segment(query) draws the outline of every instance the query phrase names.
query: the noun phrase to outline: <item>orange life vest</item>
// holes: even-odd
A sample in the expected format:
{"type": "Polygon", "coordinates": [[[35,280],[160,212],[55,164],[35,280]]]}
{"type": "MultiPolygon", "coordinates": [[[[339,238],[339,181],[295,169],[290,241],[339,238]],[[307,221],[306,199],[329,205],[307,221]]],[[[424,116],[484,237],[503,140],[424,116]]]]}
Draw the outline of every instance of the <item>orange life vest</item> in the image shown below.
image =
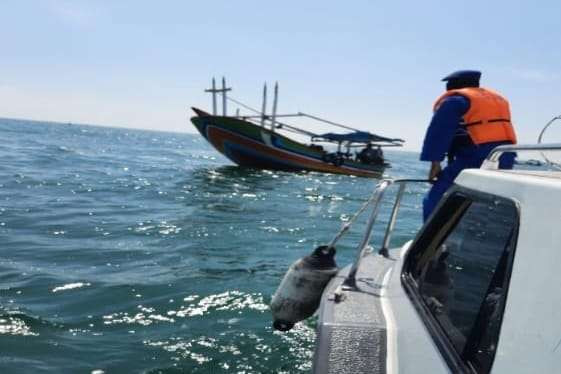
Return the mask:
{"type": "Polygon", "coordinates": [[[444,99],[453,95],[460,95],[466,97],[470,102],[470,108],[464,115],[461,125],[465,127],[474,144],[478,145],[484,143],[503,141],[508,141],[516,145],[516,136],[512,125],[509,104],[506,99],[496,92],[489,89],[476,87],[469,87],[467,88],[455,89],[447,91],[437,99],[434,105],[434,111],[438,109],[444,99]]]}

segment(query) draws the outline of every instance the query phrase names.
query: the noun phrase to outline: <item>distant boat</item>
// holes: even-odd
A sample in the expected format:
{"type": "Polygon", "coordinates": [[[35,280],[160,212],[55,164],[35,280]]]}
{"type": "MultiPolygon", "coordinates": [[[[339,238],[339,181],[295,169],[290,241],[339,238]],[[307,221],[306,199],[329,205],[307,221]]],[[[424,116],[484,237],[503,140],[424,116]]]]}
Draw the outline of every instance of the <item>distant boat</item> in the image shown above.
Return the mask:
{"type": "Polygon", "coordinates": [[[388,165],[383,156],[382,147],[401,146],[404,141],[400,139],[394,139],[383,137],[329,121],[304,113],[277,115],[278,85],[275,85],[272,114],[265,115],[267,92],[264,87],[262,111],[255,110],[226,95],[232,88],[226,88],[225,79],[222,80],[222,88],[217,88],[213,78],[212,88],[205,91],[213,93],[213,115],[198,108],[192,108],[197,115],[190,120],[204,138],[220,152],[237,165],[254,168],[289,171],[313,171],[369,177],[380,177],[388,165]],[[353,131],[345,134],[331,133],[317,134],[288,124],[279,122],[277,118],[305,117],[331,125],[353,131]],[[235,116],[228,116],[226,103],[228,99],[248,109],[255,111],[257,115],[239,115],[239,109],[235,116]],[[306,144],[287,137],[286,132],[295,133],[309,138],[312,143],[306,144]],[[223,115],[217,115],[216,106],[216,93],[222,94],[223,104],[223,115]],[[330,151],[315,143],[331,143],[337,145],[337,151],[330,151]],[[361,151],[353,155],[350,150],[354,148],[361,148],[361,151]]]}

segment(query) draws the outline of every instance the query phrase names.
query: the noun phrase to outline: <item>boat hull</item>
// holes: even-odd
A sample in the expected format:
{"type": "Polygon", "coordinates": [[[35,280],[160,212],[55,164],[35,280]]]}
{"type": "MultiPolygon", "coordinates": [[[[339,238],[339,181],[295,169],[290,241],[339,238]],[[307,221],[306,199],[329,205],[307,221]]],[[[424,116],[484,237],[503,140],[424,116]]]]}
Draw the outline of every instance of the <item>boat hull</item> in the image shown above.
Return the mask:
{"type": "Polygon", "coordinates": [[[297,142],[278,133],[244,120],[230,117],[214,116],[194,108],[198,115],[190,119],[201,135],[221,153],[238,165],[246,167],[265,169],[289,171],[313,171],[369,177],[381,177],[386,165],[366,165],[346,158],[340,166],[323,160],[327,154],[325,151],[297,142]]]}

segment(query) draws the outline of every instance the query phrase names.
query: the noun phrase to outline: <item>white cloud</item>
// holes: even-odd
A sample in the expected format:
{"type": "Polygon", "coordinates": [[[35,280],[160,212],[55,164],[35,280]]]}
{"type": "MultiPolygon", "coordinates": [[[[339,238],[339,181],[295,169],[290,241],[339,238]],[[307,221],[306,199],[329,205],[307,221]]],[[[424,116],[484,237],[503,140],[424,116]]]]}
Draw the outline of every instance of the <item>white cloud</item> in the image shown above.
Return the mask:
{"type": "Polygon", "coordinates": [[[539,83],[549,82],[556,81],[561,79],[561,74],[558,72],[552,72],[544,70],[537,69],[531,68],[508,68],[509,73],[514,76],[518,79],[539,83]]]}
{"type": "Polygon", "coordinates": [[[75,27],[86,27],[96,23],[97,18],[102,15],[102,10],[97,3],[92,3],[73,1],[49,0],[48,7],[52,14],[63,22],[75,27]]]}

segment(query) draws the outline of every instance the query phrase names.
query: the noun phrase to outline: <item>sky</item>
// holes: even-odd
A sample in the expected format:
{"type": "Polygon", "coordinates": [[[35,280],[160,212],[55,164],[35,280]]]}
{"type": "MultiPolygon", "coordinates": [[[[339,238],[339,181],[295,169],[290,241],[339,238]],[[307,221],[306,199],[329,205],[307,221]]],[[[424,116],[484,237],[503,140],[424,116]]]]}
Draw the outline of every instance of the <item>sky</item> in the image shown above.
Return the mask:
{"type": "MultiPolygon", "coordinates": [[[[431,114],[433,101],[445,90],[441,77],[457,69],[477,69],[483,72],[481,85],[498,90],[510,100],[512,114],[520,142],[535,142],[540,130],[551,117],[561,114],[561,1],[429,1],[417,2],[362,0],[344,1],[288,0],[272,2],[252,0],[224,1],[88,1],[20,0],[0,3],[0,117],[92,124],[169,131],[196,132],[189,120],[191,106],[211,110],[211,97],[204,92],[213,77],[226,77],[232,97],[259,108],[263,83],[280,82],[279,113],[306,112],[360,129],[391,137],[406,139],[406,149],[419,151],[431,114]]],[[[314,131],[332,130],[315,126],[314,131]]],[[[238,107],[229,104],[230,113],[238,107]]]]}

